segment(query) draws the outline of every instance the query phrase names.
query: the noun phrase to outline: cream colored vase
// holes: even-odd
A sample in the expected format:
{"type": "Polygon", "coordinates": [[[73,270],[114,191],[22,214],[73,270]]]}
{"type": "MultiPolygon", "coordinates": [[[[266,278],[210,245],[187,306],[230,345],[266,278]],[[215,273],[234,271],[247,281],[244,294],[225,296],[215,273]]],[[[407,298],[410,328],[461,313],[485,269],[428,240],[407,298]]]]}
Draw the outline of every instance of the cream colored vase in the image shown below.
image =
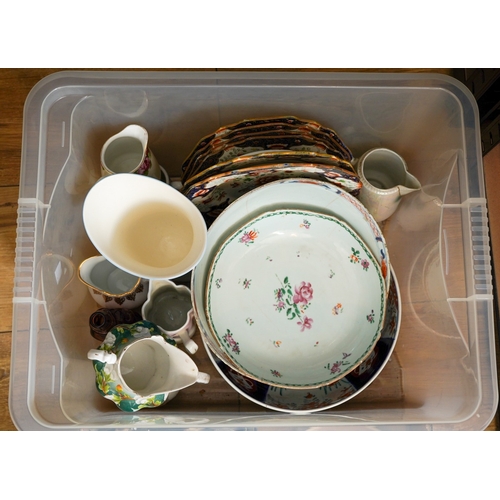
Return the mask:
{"type": "Polygon", "coordinates": [[[377,222],[382,222],[393,214],[404,196],[421,189],[421,183],[408,171],[406,163],[402,157],[393,151],[385,148],[374,148],[363,154],[359,160],[353,162],[363,186],[360,192],[359,198],[377,222]]]}

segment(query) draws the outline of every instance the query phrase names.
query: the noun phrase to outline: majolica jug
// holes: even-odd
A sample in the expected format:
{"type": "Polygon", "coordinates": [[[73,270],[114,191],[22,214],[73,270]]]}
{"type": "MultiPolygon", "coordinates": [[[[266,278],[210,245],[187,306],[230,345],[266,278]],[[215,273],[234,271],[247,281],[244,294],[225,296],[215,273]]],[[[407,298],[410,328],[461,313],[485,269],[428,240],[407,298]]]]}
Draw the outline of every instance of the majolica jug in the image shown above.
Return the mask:
{"type": "Polygon", "coordinates": [[[96,385],[99,392],[104,398],[112,400],[121,410],[131,412],[159,406],[174,398],[179,391],[196,383],[208,383],[211,377],[207,374],[200,372],[192,359],[184,352],[175,346],[175,341],[169,338],[153,323],[146,321],[140,321],[130,325],[118,325],[109,331],[103,343],[96,349],[91,349],[88,353],[88,358],[92,360],[96,376],[96,385]]]}

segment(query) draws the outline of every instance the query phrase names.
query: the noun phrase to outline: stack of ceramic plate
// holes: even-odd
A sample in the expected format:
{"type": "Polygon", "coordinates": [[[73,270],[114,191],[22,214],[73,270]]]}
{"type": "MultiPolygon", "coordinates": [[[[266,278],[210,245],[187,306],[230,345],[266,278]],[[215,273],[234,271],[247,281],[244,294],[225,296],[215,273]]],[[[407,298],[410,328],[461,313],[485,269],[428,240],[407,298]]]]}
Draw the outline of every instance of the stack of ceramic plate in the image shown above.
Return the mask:
{"type": "Polygon", "coordinates": [[[275,181],[254,189],[236,199],[222,212],[209,228],[206,253],[192,272],[192,296],[195,314],[204,342],[215,365],[226,380],[246,397],[270,408],[297,411],[327,408],[342,402],[372,382],[385,363],[397,337],[399,312],[397,285],[393,272],[391,277],[389,257],[383,235],[373,218],[355,197],[332,183],[314,179],[296,178],[275,181]],[[317,392],[315,408],[304,408],[305,391],[317,392]],[[358,373],[364,373],[363,383],[356,387],[351,380],[358,373]],[[246,388],[259,387],[260,398],[246,388]]]}
{"type": "Polygon", "coordinates": [[[351,163],[353,154],[334,131],[315,122],[287,116],[274,118],[245,120],[232,125],[223,127],[200,141],[185,161],[182,167],[183,194],[197,206],[210,225],[221,211],[237,198],[257,187],[279,179],[292,178],[309,178],[329,182],[356,196],[362,185],[351,163]]]}

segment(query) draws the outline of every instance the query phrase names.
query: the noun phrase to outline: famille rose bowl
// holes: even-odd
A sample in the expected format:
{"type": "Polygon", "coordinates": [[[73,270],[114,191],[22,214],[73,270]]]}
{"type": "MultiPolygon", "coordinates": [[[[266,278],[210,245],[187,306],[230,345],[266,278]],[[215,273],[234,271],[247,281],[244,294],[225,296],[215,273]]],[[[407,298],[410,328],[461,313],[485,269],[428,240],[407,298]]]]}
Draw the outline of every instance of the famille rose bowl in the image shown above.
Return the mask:
{"type": "Polygon", "coordinates": [[[380,338],[368,357],[354,370],[344,377],[331,384],[316,389],[293,389],[276,387],[253,379],[236,371],[218,357],[211,349],[207,348],[208,355],[215,367],[226,382],[241,395],[250,401],[271,410],[297,414],[304,414],[332,409],[356,397],[374,382],[381,373],[388,362],[394,350],[400,329],[401,321],[401,306],[399,284],[392,270],[391,282],[387,300],[385,318],[380,338]]]}
{"type": "Polygon", "coordinates": [[[333,216],[305,210],[283,209],[266,212],[244,224],[228,237],[215,254],[207,276],[205,303],[205,313],[212,335],[232,361],[236,370],[259,381],[283,388],[315,388],[333,383],[351,372],[369,355],[379,338],[385,315],[386,294],[385,283],[379,264],[364,243],[349,225],[333,216]]]}
{"type": "MultiPolygon", "coordinates": [[[[229,354],[221,346],[213,334],[206,315],[205,293],[209,271],[216,253],[224,242],[237,230],[245,224],[266,212],[277,210],[290,209],[311,211],[321,214],[332,216],[347,224],[365,245],[377,261],[388,291],[391,279],[389,257],[385,240],[378,225],[367,211],[356,198],[329,183],[308,179],[287,179],[277,181],[257,188],[237,199],[219,215],[208,231],[206,251],[192,272],[191,279],[191,291],[195,317],[197,323],[205,344],[220,360],[236,370],[237,366],[229,354]]],[[[294,288],[296,283],[290,283],[294,288]]]]}

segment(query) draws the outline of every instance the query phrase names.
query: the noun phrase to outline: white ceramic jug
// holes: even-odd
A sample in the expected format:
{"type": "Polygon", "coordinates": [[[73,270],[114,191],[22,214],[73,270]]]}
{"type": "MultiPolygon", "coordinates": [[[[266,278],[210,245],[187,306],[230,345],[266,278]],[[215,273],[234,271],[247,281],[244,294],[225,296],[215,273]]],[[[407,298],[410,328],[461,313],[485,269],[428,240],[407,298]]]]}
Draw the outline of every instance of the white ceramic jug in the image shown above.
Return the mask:
{"type": "Polygon", "coordinates": [[[112,175],[118,173],[135,173],[161,179],[161,169],[154,155],[148,145],[148,132],[142,127],[135,124],[131,124],[118,133],[109,138],[102,147],[101,154],[101,172],[102,176],[112,175]]]}
{"type": "Polygon", "coordinates": [[[397,208],[402,197],[421,188],[420,182],[408,171],[406,163],[402,157],[395,152],[385,148],[374,148],[363,154],[360,159],[353,162],[363,186],[360,192],[359,198],[377,222],[382,222],[391,216],[397,208]]]}
{"type": "Polygon", "coordinates": [[[179,391],[196,383],[209,383],[210,375],[199,371],[193,360],[184,352],[175,346],[175,341],[168,338],[151,322],[141,321],[130,325],[118,325],[109,331],[103,343],[96,349],[91,349],[86,356],[93,361],[96,378],[96,386],[101,396],[111,400],[123,411],[135,412],[143,408],[151,408],[159,406],[172,399],[179,391]]]}

